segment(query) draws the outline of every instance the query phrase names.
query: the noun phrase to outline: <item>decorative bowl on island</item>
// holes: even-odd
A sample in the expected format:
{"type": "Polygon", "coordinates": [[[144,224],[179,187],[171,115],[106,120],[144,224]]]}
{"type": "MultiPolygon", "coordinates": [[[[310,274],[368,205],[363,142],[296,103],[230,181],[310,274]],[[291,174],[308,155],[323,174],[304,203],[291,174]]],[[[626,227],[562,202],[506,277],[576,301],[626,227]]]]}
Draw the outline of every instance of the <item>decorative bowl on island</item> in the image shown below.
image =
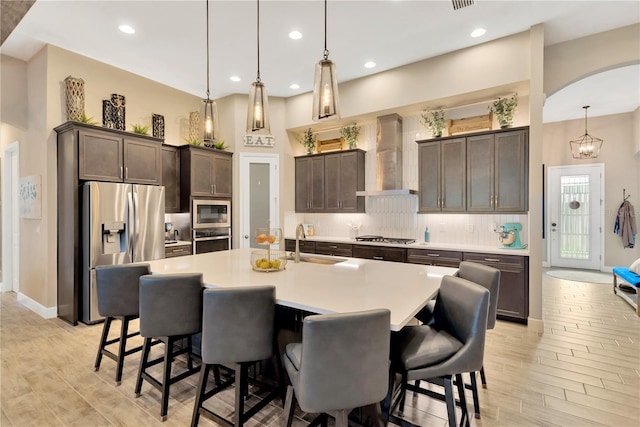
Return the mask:
{"type": "Polygon", "coordinates": [[[254,271],[263,272],[271,272],[284,270],[287,262],[285,251],[267,249],[265,250],[256,250],[251,252],[251,266],[254,271]]]}

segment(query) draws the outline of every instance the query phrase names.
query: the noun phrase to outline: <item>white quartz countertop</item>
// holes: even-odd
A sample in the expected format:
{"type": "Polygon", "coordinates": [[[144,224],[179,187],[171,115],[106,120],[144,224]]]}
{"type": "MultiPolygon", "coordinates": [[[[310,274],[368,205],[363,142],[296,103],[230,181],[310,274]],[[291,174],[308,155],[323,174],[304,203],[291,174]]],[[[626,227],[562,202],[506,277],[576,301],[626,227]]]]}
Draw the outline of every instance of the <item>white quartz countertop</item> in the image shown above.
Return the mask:
{"type": "MultiPolygon", "coordinates": [[[[411,244],[398,244],[378,242],[368,242],[356,241],[355,238],[351,238],[324,236],[309,236],[305,240],[339,243],[393,247],[420,249],[447,250],[455,251],[510,255],[529,256],[529,252],[528,248],[522,249],[507,249],[498,247],[497,242],[495,246],[485,245],[454,244],[440,243],[426,243],[417,241],[411,244]]],[[[296,240],[294,236],[287,236],[286,239],[296,240]]]]}
{"type": "Polygon", "coordinates": [[[202,273],[205,285],[212,287],[222,286],[275,285],[277,304],[320,314],[348,312],[380,308],[388,308],[391,312],[391,330],[401,330],[413,317],[437,292],[443,275],[455,273],[456,269],[452,268],[351,258],[342,258],[346,261],[332,265],[287,261],[285,270],[273,272],[258,272],[253,270],[250,263],[252,249],[236,249],[230,250],[149,261],[153,274],[190,273],[202,273]]]}

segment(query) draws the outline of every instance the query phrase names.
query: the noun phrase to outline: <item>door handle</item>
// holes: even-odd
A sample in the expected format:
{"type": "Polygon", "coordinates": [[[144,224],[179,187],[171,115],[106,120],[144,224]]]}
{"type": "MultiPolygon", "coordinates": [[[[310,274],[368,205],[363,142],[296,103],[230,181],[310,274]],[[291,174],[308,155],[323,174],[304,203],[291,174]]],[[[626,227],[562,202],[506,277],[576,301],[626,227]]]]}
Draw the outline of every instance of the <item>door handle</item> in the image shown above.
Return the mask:
{"type": "Polygon", "coordinates": [[[250,237],[248,235],[244,235],[244,239],[248,239],[250,237]]]}
{"type": "Polygon", "coordinates": [[[373,256],[373,259],[376,260],[384,260],[384,257],[382,256],[373,256]]]}

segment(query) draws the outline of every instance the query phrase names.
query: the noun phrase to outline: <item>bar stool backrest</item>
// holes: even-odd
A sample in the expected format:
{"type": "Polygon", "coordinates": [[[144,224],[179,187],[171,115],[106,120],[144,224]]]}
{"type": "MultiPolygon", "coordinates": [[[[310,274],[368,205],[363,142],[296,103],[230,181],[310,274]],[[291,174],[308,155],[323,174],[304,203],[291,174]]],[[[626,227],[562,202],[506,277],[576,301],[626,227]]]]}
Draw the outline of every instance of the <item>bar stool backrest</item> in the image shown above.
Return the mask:
{"type": "Polygon", "coordinates": [[[100,266],[95,268],[98,300],[98,311],[100,315],[104,317],[123,316],[134,316],[139,314],[139,280],[141,276],[150,274],[150,269],[148,264],[130,264],[126,265],[122,265],[100,266]]]}
{"type": "Polygon", "coordinates": [[[461,261],[457,276],[480,285],[486,288],[490,291],[490,300],[487,324],[487,329],[493,329],[496,323],[497,309],[497,305],[499,296],[500,276],[500,270],[490,266],[474,262],[466,261],[461,261]]]}

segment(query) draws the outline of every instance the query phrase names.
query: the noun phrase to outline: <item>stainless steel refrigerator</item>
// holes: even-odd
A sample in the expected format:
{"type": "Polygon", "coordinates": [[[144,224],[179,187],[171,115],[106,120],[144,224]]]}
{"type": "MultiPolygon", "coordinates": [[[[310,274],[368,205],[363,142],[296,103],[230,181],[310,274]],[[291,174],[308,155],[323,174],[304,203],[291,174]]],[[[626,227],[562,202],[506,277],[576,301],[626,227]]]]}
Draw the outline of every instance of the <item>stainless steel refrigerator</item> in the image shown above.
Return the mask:
{"type": "Polygon", "coordinates": [[[82,322],[90,324],[104,319],[98,313],[95,267],[100,266],[132,263],[164,258],[165,254],[164,237],[164,187],[158,186],[100,182],[86,182],[82,189],[82,247],[83,255],[82,322]]]}

